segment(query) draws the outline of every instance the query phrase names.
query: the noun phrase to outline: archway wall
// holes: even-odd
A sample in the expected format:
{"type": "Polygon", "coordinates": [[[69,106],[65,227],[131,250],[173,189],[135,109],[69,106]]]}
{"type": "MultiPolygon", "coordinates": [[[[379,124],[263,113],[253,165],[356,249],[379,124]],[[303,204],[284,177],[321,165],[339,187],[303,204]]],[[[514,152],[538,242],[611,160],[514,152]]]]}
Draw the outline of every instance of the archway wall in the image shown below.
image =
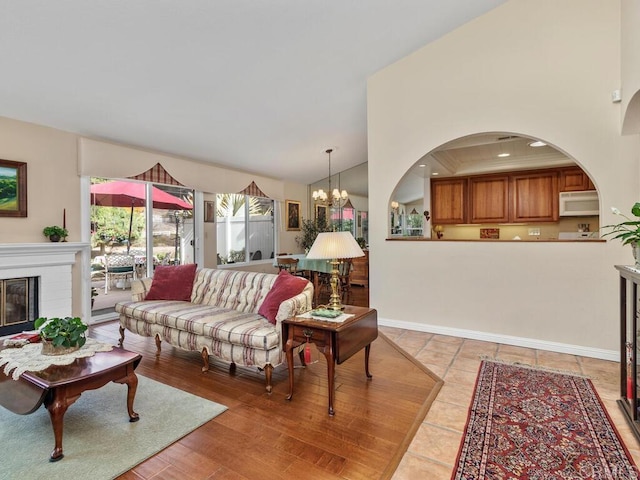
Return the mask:
{"type": "Polygon", "coordinates": [[[640,16],[640,3],[636,0],[621,0],[621,57],[622,61],[621,70],[621,84],[622,130],[623,134],[635,134],[640,133],[640,31],[637,27],[640,16]]]}
{"type": "Polygon", "coordinates": [[[493,131],[518,133],[546,140],[569,155],[591,176],[600,194],[601,225],[619,221],[610,212],[610,205],[627,211],[638,198],[638,136],[620,136],[620,104],[611,102],[611,91],[620,86],[620,3],[603,0],[512,0],[372,76],[368,83],[369,186],[370,227],[370,298],[383,323],[417,329],[605,357],[613,355],[618,345],[618,277],[613,265],[630,263],[631,251],[616,242],[597,243],[529,242],[409,242],[387,241],[387,208],[397,182],[417,159],[447,141],[475,133],[493,131]]]}

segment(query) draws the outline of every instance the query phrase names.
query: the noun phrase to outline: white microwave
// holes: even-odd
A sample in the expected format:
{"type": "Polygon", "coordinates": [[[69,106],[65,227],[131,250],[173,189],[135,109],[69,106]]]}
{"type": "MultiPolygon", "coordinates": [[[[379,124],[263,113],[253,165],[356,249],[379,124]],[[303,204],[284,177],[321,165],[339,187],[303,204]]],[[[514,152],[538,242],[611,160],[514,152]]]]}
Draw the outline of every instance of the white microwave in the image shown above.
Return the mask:
{"type": "Polygon", "coordinates": [[[559,216],[595,216],[599,215],[599,200],[597,192],[594,190],[589,191],[561,192],[559,195],[559,216]]]}

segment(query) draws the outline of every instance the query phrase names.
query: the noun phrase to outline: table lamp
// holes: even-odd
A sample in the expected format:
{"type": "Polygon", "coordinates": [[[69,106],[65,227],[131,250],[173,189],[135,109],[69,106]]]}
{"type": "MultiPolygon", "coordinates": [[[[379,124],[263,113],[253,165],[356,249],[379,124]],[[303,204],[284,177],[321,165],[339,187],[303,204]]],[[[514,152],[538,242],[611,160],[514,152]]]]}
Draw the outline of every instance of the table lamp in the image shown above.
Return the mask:
{"type": "Polygon", "coordinates": [[[331,286],[331,295],[327,308],[331,310],[341,310],[344,308],[341,302],[341,298],[339,292],[339,273],[338,266],[341,258],[352,258],[364,256],[364,253],[350,232],[326,232],[319,233],[307,255],[306,258],[311,259],[329,259],[332,267],[330,284],[331,286]]]}

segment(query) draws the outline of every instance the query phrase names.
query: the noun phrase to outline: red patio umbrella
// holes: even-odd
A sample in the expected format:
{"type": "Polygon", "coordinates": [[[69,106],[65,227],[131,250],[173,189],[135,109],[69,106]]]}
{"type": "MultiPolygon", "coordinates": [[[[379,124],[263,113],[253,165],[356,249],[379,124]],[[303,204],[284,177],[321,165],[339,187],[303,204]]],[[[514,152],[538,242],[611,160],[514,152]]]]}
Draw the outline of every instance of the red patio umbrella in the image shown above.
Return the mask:
{"type": "MultiPolygon", "coordinates": [[[[99,206],[132,207],[145,207],[146,187],[144,183],[120,181],[113,181],[104,183],[91,185],[92,204],[99,206]]],[[[152,188],[153,208],[181,210],[190,210],[194,207],[185,201],[154,186],[152,188]]]]}
{"type": "MultiPolygon", "coordinates": [[[[134,207],[144,207],[146,195],[146,184],[137,182],[116,181],[97,184],[93,184],[90,189],[91,195],[92,205],[100,206],[127,207],[131,208],[128,242],[127,245],[127,252],[129,252],[134,207]]],[[[154,186],[152,188],[153,208],[172,210],[192,210],[193,206],[187,202],[154,186]]]]}

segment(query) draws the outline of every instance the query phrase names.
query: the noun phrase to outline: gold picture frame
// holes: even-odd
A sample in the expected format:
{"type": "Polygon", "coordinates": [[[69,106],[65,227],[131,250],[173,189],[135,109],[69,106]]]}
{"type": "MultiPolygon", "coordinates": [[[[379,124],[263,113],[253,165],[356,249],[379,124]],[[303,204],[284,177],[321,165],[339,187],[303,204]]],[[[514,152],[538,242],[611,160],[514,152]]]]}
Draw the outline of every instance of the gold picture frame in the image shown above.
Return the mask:
{"type": "Polygon", "coordinates": [[[7,160],[0,160],[0,195],[0,217],[27,217],[27,163],[7,160]]]}
{"type": "Polygon", "coordinates": [[[315,217],[318,224],[326,224],[328,220],[328,207],[325,205],[315,205],[315,217]]]}
{"type": "Polygon", "coordinates": [[[301,202],[292,200],[285,200],[285,211],[286,231],[299,231],[301,222],[300,217],[300,212],[301,202]]]}

